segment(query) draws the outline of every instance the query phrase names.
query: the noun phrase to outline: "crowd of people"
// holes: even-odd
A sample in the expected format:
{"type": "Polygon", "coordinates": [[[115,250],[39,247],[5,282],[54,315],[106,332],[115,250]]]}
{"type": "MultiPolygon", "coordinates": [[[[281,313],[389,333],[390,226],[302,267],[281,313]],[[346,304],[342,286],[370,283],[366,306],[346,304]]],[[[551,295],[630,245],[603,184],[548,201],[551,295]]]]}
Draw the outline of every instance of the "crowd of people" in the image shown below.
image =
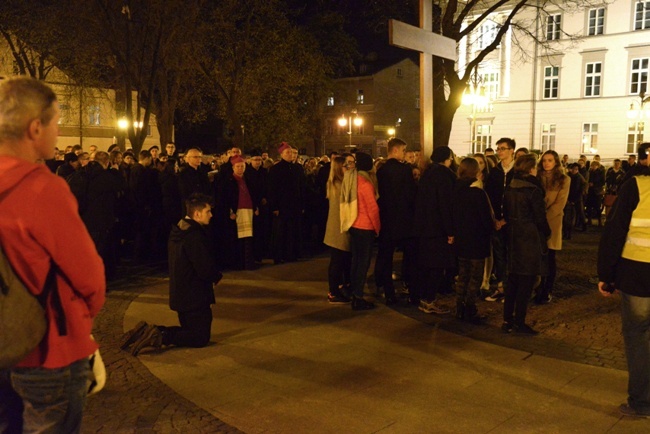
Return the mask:
{"type": "Polygon", "coordinates": [[[514,139],[501,138],[496,147],[460,160],[448,147],[436,147],[428,165],[421,165],[419,151],[409,150],[406,142],[394,137],[387,143],[388,157],[374,159],[364,152],[325,155],[319,158],[299,158],[297,149],[284,142],[277,148],[277,162],[261,151],[246,155],[236,146],[221,155],[205,155],[196,147],[179,154],[172,142],[161,153],[157,145],[136,155],[115,146],[106,152],[72,146],[46,164],[68,182],[79,203],[79,212],[104,261],[109,280],[113,276],[119,256],[132,255],[135,261],[166,257],[169,232],[185,214],[184,203],[195,192],[211,198],[213,216],[208,229],[220,269],[253,269],[268,257],[275,264],[295,261],[326,246],[330,249],[328,300],[333,304],[351,304],[354,310],[372,309],[373,304],[362,296],[375,245],[377,249],[374,274],[377,291],[388,305],[400,302],[393,278],[393,255],[398,250],[403,253],[401,292],[424,313],[445,314],[450,312],[435,301],[439,294],[458,292],[456,317],[480,323],[476,301],[504,302],[504,331],[535,332],[524,323],[528,298],[541,305],[551,301],[557,271],[556,256],[564,240],[571,239],[573,229],[584,231],[589,224],[602,225],[622,182],[647,170],[646,148],[639,148],[639,163],[634,154],[623,162],[617,158],[606,171],[597,154],[590,162],[583,154],[573,162],[550,149],[539,157],[525,148],[517,148],[514,139]]]}

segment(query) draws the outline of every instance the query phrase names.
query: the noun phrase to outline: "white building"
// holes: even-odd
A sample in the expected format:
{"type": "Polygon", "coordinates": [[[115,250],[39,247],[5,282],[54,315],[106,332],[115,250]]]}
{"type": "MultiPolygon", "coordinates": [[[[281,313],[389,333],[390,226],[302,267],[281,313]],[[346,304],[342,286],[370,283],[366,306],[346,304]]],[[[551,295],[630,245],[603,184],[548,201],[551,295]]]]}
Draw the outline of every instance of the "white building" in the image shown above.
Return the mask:
{"type": "MultiPolygon", "coordinates": [[[[650,140],[650,133],[644,134],[644,128],[650,121],[650,103],[646,104],[647,112],[630,120],[630,105],[638,109],[641,101],[639,94],[647,90],[650,67],[650,1],[616,0],[612,3],[574,13],[559,10],[531,18],[531,24],[536,22],[540,38],[549,40],[559,54],[551,55],[539,45],[515,46],[511,31],[506,34],[499,47],[482,62],[476,77],[477,87],[489,101],[464,105],[456,112],[450,139],[450,147],[459,155],[482,151],[501,137],[513,137],[519,147],[542,150],[553,149],[574,159],[580,154],[599,154],[604,158],[619,158],[636,151],[637,143],[650,140]],[[577,43],[569,41],[566,34],[581,34],[584,38],[577,43]],[[520,60],[522,48],[529,58],[526,62],[520,60]]],[[[485,22],[471,38],[459,45],[459,69],[464,69],[473,49],[485,46],[493,40],[497,27],[493,22],[485,22]]],[[[529,13],[534,14],[536,8],[529,8],[529,13]]]]}

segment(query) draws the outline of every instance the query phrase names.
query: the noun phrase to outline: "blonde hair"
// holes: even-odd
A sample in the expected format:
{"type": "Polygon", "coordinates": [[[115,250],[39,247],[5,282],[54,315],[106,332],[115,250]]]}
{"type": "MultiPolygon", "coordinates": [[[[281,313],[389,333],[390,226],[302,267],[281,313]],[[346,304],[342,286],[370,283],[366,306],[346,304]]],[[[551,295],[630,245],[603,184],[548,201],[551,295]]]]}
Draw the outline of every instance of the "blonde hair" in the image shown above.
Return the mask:
{"type": "Polygon", "coordinates": [[[53,104],[56,100],[56,95],[50,87],[39,81],[30,77],[20,76],[0,82],[0,142],[10,140],[19,140],[23,138],[32,120],[39,119],[44,126],[48,126],[55,114],[53,104]]]}
{"type": "Polygon", "coordinates": [[[342,183],[344,176],[343,166],[345,165],[346,158],[342,156],[337,156],[332,159],[331,163],[330,172],[326,186],[326,196],[329,200],[331,194],[334,192],[335,185],[342,183]]]}

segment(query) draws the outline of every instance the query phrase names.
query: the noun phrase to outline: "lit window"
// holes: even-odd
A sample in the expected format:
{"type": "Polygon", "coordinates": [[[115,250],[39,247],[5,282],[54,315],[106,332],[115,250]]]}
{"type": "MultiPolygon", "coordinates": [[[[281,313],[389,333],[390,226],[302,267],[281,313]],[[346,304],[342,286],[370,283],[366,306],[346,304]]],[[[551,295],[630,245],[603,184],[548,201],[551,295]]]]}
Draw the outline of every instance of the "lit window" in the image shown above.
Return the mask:
{"type": "Polygon", "coordinates": [[[359,89],[357,92],[357,104],[364,104],[364,95],[363,90],[359,89]]]}
{"type": "Polygon", "coordinates": [[[637,154],[637,149],[639,144],[644,142],[644,132],[645,122],[640,122],[633,121],[628,123],[627,145],[626,153],[631,154],[637,154]]]}
{"type": "Polygon", "coordinates": [[[583,123],[582,144],[582,152],[585,153],[596,152],[598,148],[598,123],[583,123]]]}
{"type": "Polygon", "coordinates": [[[601,35],[604,33],[605,8],[596,8],[594,9],[590,9],[588,13],[588,36],[601,35]]]}
{"type": "Polygon", "coordinates": [[[555,66],[547,66],[544,70],[544,92],[543,99],[558,99],[559,75],[559,67],[555,66]]]}
{"type": "Polygon", "coordinates": [[[586,64],[585,81],[585,97],[595,97],[600,96],[602,64],[601,62],[595,62],[586,64]]]}
{"type": "Polygon", "coordinates": [[[541,151],[545,152],[548,150],[554,150],[555,148],[556,128],[556,124],[542,124],[541,129],[541,151]]]}
{"type": "Polygon", "coordinates": [[[334,98],[333,96],[329,96],[327,99],[327,106],[331,106],[330,107],[334,106],[334,98]]]}

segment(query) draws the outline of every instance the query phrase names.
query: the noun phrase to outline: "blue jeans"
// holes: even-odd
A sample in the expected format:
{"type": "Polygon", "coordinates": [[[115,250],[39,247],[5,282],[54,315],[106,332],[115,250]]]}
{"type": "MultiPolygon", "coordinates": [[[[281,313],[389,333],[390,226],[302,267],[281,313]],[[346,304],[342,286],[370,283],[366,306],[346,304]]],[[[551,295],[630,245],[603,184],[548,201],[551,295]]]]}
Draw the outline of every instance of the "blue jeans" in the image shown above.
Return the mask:
{"type": "Polygon", "coordinates": [[[637,411],[646,414],[650,414],[650,297],[639,297],[622,293],[622,329],[628,366],[629,377],[628,386],[628,404],[637,411]]]}
{"type": "Polygon", "coordinates": [[[24,407],[23,414],[23,433],[29,433],[35,432],[42,433],[79,433],[81,428],[83,406],[84,406],[87,394],[87,381],[90,369],[88,358],[84,358],[63,368],[56,369],[34,368],[13,368],[10,374],[11,384],[16,393],[22,398],[24,407]]]}
{"type": "Polygon", "coordinates": [[[351,286],[350,291],[352,296],[359,298],[363,298],[363,292],[367,278],[367,274],[371,260],[373,243],[375,238],[375,232],[372,230],[366,230],[351,228],[349,229],[350,239],[350,244],[352,260],[351,265],[351,286]]]}

